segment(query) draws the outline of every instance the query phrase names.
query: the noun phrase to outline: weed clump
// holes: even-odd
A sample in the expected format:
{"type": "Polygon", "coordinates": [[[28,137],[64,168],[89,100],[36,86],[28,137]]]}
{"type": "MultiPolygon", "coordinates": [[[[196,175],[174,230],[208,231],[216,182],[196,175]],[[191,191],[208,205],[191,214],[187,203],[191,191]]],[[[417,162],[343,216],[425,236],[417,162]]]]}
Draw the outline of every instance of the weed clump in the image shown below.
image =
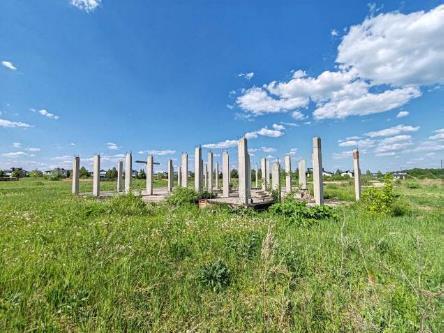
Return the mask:
{"type": "Polygon", "coordinates": [[[199,197],[198,193],[191,189],[187,188],[177,187],[179,188],[174,189],[172,194],[168,197],[167,202],[171,205],[177,206],[181,206],[190,204],[194,204],[198,201],[199,197]]]}
{"type": "Polygon", "coordinates": [[[228,266],[221,260],[219,259],[216,261],[208,264],[201,267],[198,273],[198,280],[201,285],[207,288],[211,289],[215,292],[219,292],[225,289],[230,285],[231,281],[231,272],[228,266]]]}
{"type": "Polygon", "coordinates": [[[108,202],[106,209],[106,213],[111,214],[115,214],[129,216],[140,216],[145,215],[149,213],[149,209],[147,205],[143,201],[140,197],[135,196],[131,194],[127,195],[114,197],[108,202]]]}
{"type": "Polygon", "coordinates": [[[333,208],[326,205],[309,207],[305,202],[299,201],[291,197],[286,197],[282,202],[274,204],[269,208],[272,214],[280,216],[284,216],[290,223],[299,225],[308,226],[313,225],[317,220],[332,219],[337,220],[337,214],[333,208]]]}

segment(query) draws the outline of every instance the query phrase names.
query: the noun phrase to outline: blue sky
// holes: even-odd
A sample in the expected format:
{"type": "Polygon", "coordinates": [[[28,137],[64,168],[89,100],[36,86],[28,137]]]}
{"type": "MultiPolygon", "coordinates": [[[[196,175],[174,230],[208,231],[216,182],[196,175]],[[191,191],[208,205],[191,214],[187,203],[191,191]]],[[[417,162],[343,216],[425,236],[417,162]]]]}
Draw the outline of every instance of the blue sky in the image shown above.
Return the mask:
{"type": "Polygon", "coordinates": [[[183,1],[39,0],[1,0],[0,6],[0,168],[18,167],[46,169],[57,166],[70,167],[72,155],[79,154],[85,166],[90,167],[92,154],[101,153],[104,167],[111,167],[128,151],[132,151],[135,159],[145,159],[148,152],[154,153],[164,169],[168,158],[177,159],[181,152],[187,151],[192,159],[195,145],[200,144],[218,154],[225,148],[230,150],[235,165],[235,140],[246,134],[255,163],[265,156],[282,159],[289,152],[295,161],[304,157],[310,166],[312,136],[322,137],[324,166],[328,170],[352,168],[351,150],[360,147],[362,169],[387,170],[415,167],[438,167],[444,153],[444,8],[443,1],[342,1],[340,6],[335,1],[183,1]]]}

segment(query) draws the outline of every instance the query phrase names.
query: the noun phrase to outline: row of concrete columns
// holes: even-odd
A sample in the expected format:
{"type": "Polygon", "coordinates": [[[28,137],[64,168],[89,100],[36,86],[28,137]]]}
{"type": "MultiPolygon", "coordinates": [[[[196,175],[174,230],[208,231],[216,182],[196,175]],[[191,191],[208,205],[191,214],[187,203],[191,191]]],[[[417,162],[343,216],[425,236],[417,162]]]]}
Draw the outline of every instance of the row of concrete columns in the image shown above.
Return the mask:
{"type": "MultiPolygon", "coordinates": [[[[208,152],[208,159],[205,165],[202,159],[202,150],[199,145],[195,150],[195,192],[201,192],[205,189],[212,194],[214,188],[219,189],[219,163],[214,166],[214,156],[212,152],[208,152]],[[212,177],[215,170],[215,178],[212,177]]],[[[238,143],[239,200],[243,204],[248,204],[251,200],[251,162],[246,138],[241,138],[238,143]]],[[[313,191],[315,203],[321,206],[324,202],[323,185],[322,150],[320,137],[314,137],[312,153],[313,179],[313,191]]],[[[263,158],[261,162],[262,178],[262,190],[272,189],[280,195],[281,190],[280,183],[280,165],[278,161],[273,163],[271,173],[272,178],[270,183],[270,165],[267,158],[263,158]]],[[[125,158],[125,177],[123,177],[124,161],[118,161],[117,168],[117,192],[130,192],[132,173],[132,156],[129,152],[125,158]]],[[[228,197],[230,193],[230,161],[228,152],[222,152],[222,197],[228,197]]],[[[354,184],[356,201],[360,199],[361,193],[361,175],[359,163],[359,151],[354,149],[353,154],[354,184]]],[[[177,173],[179,186],[188,187],[188,153],[182,153],[181,162],[177,173]]],[[[93,196],[100,196],[100,155],[95,155],[93,159],[93,196]]],[[[153,176],[154,160],[153,155],[148,155],[146,166],[146,195],[153,195],[153,176]]],[[[72,194],[79,194],[79,178],[80,158],[75,156],[73,160],[72,185],[72,194]]],[[[291,171],[291,159],[288,154],[284,159],[285,173],[285,188],[287,193],[292,192],[291,171]]],[[[306,161],[301,159],[298,163],[299,175],[299,189],[307,190],[306,161]]],[[[174,180],[173,160],[168,160],[167,168],[168,176],[168,192],[172,192],[174,180]]],[[[256,167],[255,183],[258,188],[258,167],[256,167]]]]}

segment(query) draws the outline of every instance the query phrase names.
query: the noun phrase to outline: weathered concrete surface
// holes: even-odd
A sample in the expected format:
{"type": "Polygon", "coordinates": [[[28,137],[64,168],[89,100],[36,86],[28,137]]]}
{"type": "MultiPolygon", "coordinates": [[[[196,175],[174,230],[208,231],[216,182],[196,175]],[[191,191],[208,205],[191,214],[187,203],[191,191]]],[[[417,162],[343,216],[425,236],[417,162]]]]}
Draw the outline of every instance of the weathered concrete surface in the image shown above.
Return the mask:
{"type": "Polygon", "coordinates": [[[313,188],[315,201],[317,205],[321,205],[324,203],[323,190],[323,178],[322,171],[323,173],[322,160],[321,139],[318,137],[313,137],[313,150],[312,154],[313,164],[313,188]]]}
{"type": "Polygon", "coordinates": [[[73,158],[72,175],[72,193],[76,195],[80,194],[79,193],[79,179],[80,161],[80,157],[77,156],[73,158]]]}
{"type": "Polygon", "coordinates": [[[174,178],[174,174],[173,161],[170,159],[169,158],[167,165],[168,179],[167,192],[170,193],[172,192],[173,188],[174,178]]]}
{"type": "Polygon", "coordinates": [[[213,193],[213,152],[209,151],[211,152],[208,152],[207,168],[208,174],[208,186],[207,190],[209,193],[213,193]]]}
{"type": "Polygon", "coordinates": [[[250,197],[249,184],[248,177],[250,174],[248,169],[249,165],[248,146],[246,138],[241,138],[238,143],[238,164],[239,186],[239,199],[242,204],[248,205],[250,197]]]}
{"type": "Polygon", "coordinates": [[[131,153],[127,153],[126,155],[125,164],[125,192],[128,193],[129,193],[131,189],[132,175],[132,155],[131,153]]]}
{"type": "Polygon", "coordinates": [[[267,160],[266,158],[262,158],[261,160],[261,164],[262,180],[262,190],[265,191],[267,190],[267,185],[268,187],[267,180],[267,176],[266,176],[268,172],[267,167],[267,160]]]}
{"type": "Polygon", "coordinates": [[[93,159],[93,196],[98,197],[100,196],[100,155],[95,155],[93,159]]]}
{"type": "Polygon", "coordinates": [[[285,180],[286,188],[285,192],[288,193],[290,193],[292,189],[291,186],[291,157],[290,155],[286,155],[284,160],[285,164],[285,180]]]}
{"type": "Polygon", "coordinates": [[[280,174],[280,165],[278,161],[275,161],[272,166],[272,190],[276,192],[279,199],[280,201],[281,195],[280,174]]]}
{"type": "Polygon", "coordinates": [[[223,197],[229,197],[229,175],[230,171],[229,166],[229,156],[228,152],[223,152],[222,158],[222,162],[223,182],[223,194],[222,192],[223,197]]]}
{"type": "Polygon", "coordinates": [[[122,192],[124,189],[123,168],[124,169],[122,160],[119,160],[117,163],[117,178],[116,191],[118,192],[122,192]]]}
{"type": "Polygon", "coordinates": [[[299,181],[299,185],[300,189],[305,190],[307,189],[306,169],[306,163],[304,159],[303,159],[299,161],[298,167],[299,181]]]}
{"type": "Polygon", "coordinates": [[[353,152],[353,159],[354,177],[355,197],[356,201],[359,201],[361,197],[361,175],[359,157],[359,152],[356,148],[353,152]]]}
{"type": "Polygon", "coordinates": [[[202,192],[203,186],[202,182],[203,180],[203,165],[202,154],[202,150],[200,146],[199,146],[195,148],[195,191],[199,193],[202,192]]]}
{"type": "Polygon", "coordinates": [[[182,171],[181,180],[181,186],[186,188],[188,185],[188,155],[187,153],[183,153],[182,155],[181,164],[181,173],[182,171]]]}
{"type": "Polygon", "coordinates": [[[154,162],[153,155],[148,155],[147,159],[146,170],[146,192],[149,194],[147,195],[152,195],[153,193],[153,168],[154,162]]]}

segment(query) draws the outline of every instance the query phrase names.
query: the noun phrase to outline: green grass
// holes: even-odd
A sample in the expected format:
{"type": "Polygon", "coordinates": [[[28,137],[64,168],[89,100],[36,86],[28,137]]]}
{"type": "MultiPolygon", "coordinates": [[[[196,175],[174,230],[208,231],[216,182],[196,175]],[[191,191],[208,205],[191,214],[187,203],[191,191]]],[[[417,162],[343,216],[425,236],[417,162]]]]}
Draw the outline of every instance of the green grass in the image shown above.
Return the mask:
{"type": "MultiPolygon", "coordinates": [[[[307,227],[291,223],[284,217],[265,212],[258,213],[243,209],[234,211],[222,207],[199,210],[196,206],[171,207],[166,205],[146,206],[135,197],[127,196],[99,201],[92,198],[77,198],[70,196],[70,182],[25,179],[18,182],[0,182],[0,331],[136,331],[195,331],[338,332],[351,331],[392,332],[443,331],[443,247],[444,195],[443,184],[422,182],[418,188],[410,188],[403,183],[395,189],[412,208],[411,215],[398,217],[369,216],[355,205],[338,209],[339,220],[321,220],[307,227]]],[[[340,191],[341,196],[353,196],[352,188],[347,186],[334,188],[327,185],[326,192],[340,191]]],[[[113,188],[114,182],[103,186],[113,188]]]]}

